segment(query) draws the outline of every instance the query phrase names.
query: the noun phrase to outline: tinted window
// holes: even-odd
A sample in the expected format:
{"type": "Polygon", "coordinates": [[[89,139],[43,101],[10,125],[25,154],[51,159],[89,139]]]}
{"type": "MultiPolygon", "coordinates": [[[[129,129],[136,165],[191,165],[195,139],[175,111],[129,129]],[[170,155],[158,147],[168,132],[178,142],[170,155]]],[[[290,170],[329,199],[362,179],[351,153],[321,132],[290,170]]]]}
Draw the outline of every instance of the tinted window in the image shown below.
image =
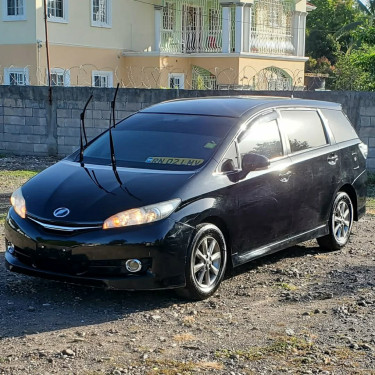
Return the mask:
{"type": "MultiPolygon", "coordinates": [[[[207,116],[164,114],[140,113],[126,119],[120,123],[112,130],[115,154],[117,165],[135,168],[179,170],[191,170],[201,167],[214,153],[231,127],[238,120],[219,117],[207,116]]],[[[84,163],[111,164],[109,135],[107,131],[84,151],[84,163]]]]}
{"type": "Polygon", "coordinates": [[[358,138],[357,134],[349,121],[342,111],[336,110],[331,110],[325,109],[321,112],[327,120],[330,128],[335,138],[336,142],[341,142],[349,140],[358,138]]]}
{"type": "Polygon", "coordinates": [[[223,159],[219,168],[219,171],[224,172],[228,172],[233,171],[240,168],[239,167],[238,155],[237,151],[236,144],[237,143],[233,142],[227,151],[223,159]]]}
{"type": "Polygon", "coordinates": [[[241,155],[248,153],[256,153],[265,156],[270,159],[282,156],[283,154],[282,144],[278,127],[276,120],[264,120],[260,119],[251,125],[249,129],[240,139],[240,144],[239,144],[241,155]]]}
{"type": "Polygon", "coordinates": [[[291,110],[283,110],[281,112],[286,133],[289,141],[291,152],[296,152],[311,148],[322,146],[327,144],[327,141],[323,125],[317,112],[315,111],[291,110]]]}

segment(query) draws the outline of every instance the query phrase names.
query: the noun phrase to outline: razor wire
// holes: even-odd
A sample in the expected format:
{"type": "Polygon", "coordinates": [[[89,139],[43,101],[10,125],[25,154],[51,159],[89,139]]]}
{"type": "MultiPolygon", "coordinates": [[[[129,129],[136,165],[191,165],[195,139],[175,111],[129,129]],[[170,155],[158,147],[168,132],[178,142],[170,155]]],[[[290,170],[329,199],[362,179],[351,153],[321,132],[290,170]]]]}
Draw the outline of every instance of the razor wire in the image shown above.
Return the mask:
{"type": "MultiPolygon", "coordinates": [[[[239,71],[235,66],[220,67],[215,65],[202,67],[198,66],[180,67],[162,59],[161,67],[150,66],[121,64],[114,66],[100,66],[90,63],[72,66],[68,68],[56,66],[51,69],[51,86],[90,87],[94,86],[94,75],[107,75],[108,79],[103,81],[106,87],[115,87],[118,82],[121,88],[166,89],[209,90],[219,90],[284,91],[325,89],[324,84],[324,77],[308,74],[308,84],[303,69],[294,69],[280,68],[275,65],[260,69],[250,65],[243,66],[239,71]],[[183,85],[173,85],[172,75],[180,75],[184,77],[183,85]]],[[[20,69],[17,65],[0,66],[0,85],[8,84],[12,85],[25,84],[36,86],[48,86],[48,75],[46,67],[38,67],[30,65],[20,69]],[[27,79],[12,82],[4,76],[10,72],[23,73],[27,79]]],[[[12,77],[17,80],[17,76],[12,77]]]]}

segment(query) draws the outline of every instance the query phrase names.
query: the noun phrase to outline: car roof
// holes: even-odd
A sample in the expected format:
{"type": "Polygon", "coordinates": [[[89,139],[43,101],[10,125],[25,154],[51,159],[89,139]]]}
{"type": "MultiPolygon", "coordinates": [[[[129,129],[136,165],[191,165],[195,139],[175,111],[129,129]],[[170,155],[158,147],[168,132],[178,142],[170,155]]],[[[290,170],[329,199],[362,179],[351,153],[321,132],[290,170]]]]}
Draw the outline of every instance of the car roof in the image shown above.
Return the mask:
{"type": "Polygon", "coordinates": [[[140,111],[140,112],[145,113],[187,114],[204,115],[210,116],[239,118],[246,114],[250,114],[255,108],[256,110],[276,107],[307,107],[320,108],[341,109],[341,104],[329,102],[292,98],[264,96],[221,96],[219,97],[213,97],[191,98],[172,100],[153,105],[140,111]]]}

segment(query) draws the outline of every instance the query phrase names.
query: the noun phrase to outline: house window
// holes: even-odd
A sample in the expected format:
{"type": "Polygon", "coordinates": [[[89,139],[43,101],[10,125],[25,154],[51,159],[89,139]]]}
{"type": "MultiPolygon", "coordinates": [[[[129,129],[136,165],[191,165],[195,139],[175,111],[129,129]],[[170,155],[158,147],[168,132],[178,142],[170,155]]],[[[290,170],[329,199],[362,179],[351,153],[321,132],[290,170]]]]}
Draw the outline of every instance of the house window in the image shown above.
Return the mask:
{"type": "Polygon", "coordinates": [[[182,73],[170,73],[168,76],[169,84],[168,88],[180,89],[184,89],[184,74],[182,73]]]}
{"type": "Polygon", "coordinates": [[[164,7],[163,8],[163,29],[166,30],[173,30],[175,22],[175,5],[174,3],[166,2],[164,7]]]}
{"type": "Polygon", "coordinates": [[[111,12],[112,14],[111,0],[92,0],[91,4],[92,6],[92,15],[91,24],[92,26],[103,27],[111,27],[112,25],[112,17],[111,12]]]}
{"type": "Polygon", "coordinates": [[[25,5],[25,0],[3,0],[3,19],[4,21],[25,20],[26,18],[25,5]]]}
{"type": "Polygon", "coordinates": [[[92,74],[92,86],[95,87],[104,87],[108,88],[109,87],[113,87],[113,73],[108,71],[93,71],[92,74]]]}
{"type": "Polygon", "coordinates": [[[47,11],[47,13],[49,21],[58,22],[67,22],[68,10],[68,0],[48,0],[47,11]]]}
{"type": "Polygon", "coordinates": [[[50,76],[51,74],[51,86],[70,86],[70,72],[71,71],[58,68],[53,68],[55,69],[51,69],[50,76]]]}
{"type": "Polygon", "coordinates": [[[29,83],[29,73],[28,68],[5,68],[4,71],[4,84],[7,85],[16,85],[21,86],[28,85],[29,83]]]}

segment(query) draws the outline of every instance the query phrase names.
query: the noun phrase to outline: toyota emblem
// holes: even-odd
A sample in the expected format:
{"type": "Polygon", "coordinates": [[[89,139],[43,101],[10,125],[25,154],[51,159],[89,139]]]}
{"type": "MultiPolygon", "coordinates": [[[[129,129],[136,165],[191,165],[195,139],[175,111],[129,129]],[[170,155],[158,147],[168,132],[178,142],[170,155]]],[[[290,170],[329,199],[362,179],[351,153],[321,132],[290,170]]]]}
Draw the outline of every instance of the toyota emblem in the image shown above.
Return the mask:
{"type": "Polygon", "coordinates": [[[67,217],[65,216],[69,215],[70,211],[69,209],[64,207],[59,207],[61,208],[57,208],[53,213],[54,216],[60,218],[67,217]]]}

